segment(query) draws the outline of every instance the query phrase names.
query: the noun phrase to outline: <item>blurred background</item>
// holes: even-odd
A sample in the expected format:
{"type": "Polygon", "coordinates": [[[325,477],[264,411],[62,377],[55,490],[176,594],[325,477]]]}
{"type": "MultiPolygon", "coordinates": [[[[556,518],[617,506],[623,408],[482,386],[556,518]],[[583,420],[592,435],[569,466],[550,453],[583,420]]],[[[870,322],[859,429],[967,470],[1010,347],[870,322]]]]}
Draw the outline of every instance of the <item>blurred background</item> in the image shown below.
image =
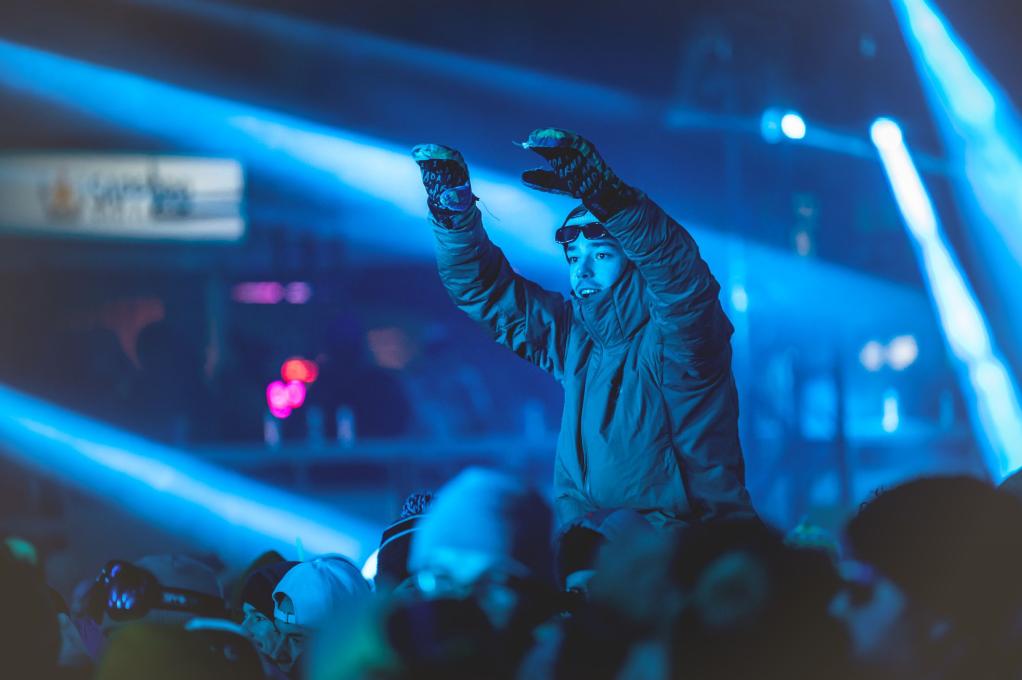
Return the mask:
{"type": "Polygon", "coordinates": [[[472,462],[508,468],[548,490],[562,396],[559,384],[496,345],[451,305],[436,275],[423,191],[407,149],[426,141],[456,146],[468,160],[489,231],[520,272],[555,290],[567,291],[566,267],[551,234],[573,203],[527,191],[516,178],[536,160],[511,144],[542,125],[573,129],[593,140],[614,168],[690,228],[722,287],[722,301],[737,330],[733,340],[749,489],[762,516],[786,529],[806,518],[834,527],[876,489],[933,472],[963,472],[997,480],[1022,464],[1022,433],[1017,388],[1022,355],[1022,136],[1019,125],[1021,11],[1014,0],[809,0],[514,2],[337,3],[308,0],[38,0],[0,5],[0,425],[3,523],[56,554],[68,546],[106,556],[199,535],[213,544],[248,517],[255,533],[291,545],[302,531],[266,527],[259,509],[308,500],[332,527],[343,518],[357,542],[392,519],[408,491],[435,487],[472,462]],[[227,523],[200,529],[214,515],[227,523]]]}

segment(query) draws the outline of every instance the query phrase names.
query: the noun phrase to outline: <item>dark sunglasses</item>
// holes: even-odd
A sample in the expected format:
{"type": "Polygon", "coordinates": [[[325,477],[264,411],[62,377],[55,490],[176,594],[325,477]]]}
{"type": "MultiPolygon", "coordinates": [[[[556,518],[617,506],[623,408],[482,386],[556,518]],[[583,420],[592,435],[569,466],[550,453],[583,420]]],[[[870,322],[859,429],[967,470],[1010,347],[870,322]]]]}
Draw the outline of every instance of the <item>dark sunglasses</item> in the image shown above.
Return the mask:
{"type": "Polygon", "coordinates": [[[97,623],[101,622],[104,611],[113,621],[127,621],[141,618],[153,610],[166,610],[188,612],[198,616],[221,617],[226,615],[225,603],[218,597],[186,589],[163,587],[151,572],[126,561],[115,560],[110,562],[103,568],[89,592],[87,603],[87,612],[97,623]]]}
{"type": "Polygon", "coordinates": [[[580,233],[588,240],[596,240],[610,237],[609,233],[602,223],[595,222],[580,226],[561,226],[555,233],[555,240],[558,244],[565,245],[572,243],[577,239],[580,233]]]}

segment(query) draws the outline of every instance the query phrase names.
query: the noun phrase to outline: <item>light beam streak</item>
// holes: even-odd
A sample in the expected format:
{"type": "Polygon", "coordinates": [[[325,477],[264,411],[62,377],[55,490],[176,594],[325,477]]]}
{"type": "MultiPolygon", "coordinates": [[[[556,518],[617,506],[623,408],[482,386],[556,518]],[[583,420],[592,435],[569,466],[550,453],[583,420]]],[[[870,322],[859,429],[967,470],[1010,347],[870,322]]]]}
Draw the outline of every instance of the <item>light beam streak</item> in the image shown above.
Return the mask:
{"type": "Polygon", "coordinates": [[[968,224],[967,240],[971,260],[978,264],[970,269],[980,291],[984,293],[986,307],[1017,372],[1022,362],[1022,318],[1022,288],[1018,284],[1022,274],[1022,121],[1009,96],[953,29],[931,0],[892,0],[892,4],[918,71],[946,151],[957,172],[952,175],[957,198],[968,224]]]}
{"type": "Polygon", "coordinates": [[[374,547],[378,531],[366,523],[300,497],[245,478],[178,451],[113,428],[0,385],[0,440],[7,456],[102,499],[127,513],[190,539],[224,557],[242,563],[271,548],[292,555],[298,538],[311,553],[339,552],[357,560],[364,559],[374,547]]]}
{"type": "Polygon", "coordinates": [[[900,128],[892,120],[880,118],[871,127],[871,138],[878,151],[898,205],[911,237],[948,346],[957,369],[979,442],[992,477],[999,481],[1022,465],[1022,409],[1019,404],[1018,390],[993,341],[987,321],[940,226],[935,210],[904,142],[900,128]]]}
{"type": "MultiPolygon", "coordinates": [[[[300,180],[306,189],[330,195],[389,204],[405,215],[426,220],[425,196],[416,164],[411,159],[410,150],[386,141],[153,80],[149,78],[0,40],[0,85],[116,125],[170,140],[184,149],[231,156],[288,182],[300,180]]],[[[560,255],[551,237],[553,227],[572,205],[563,199],[526,190],[515,177],[472,164],[473,189],[498,219],[490,220],[489,229],[497,238],[507,234],[507,248],[519,264],[541,255],[552,260],[560,255]]],[[[431,252],[432,237],[427,229],[378,229],[356,219],[340,226],[353,241],[370,241],[396,252],[431,252]]]]}

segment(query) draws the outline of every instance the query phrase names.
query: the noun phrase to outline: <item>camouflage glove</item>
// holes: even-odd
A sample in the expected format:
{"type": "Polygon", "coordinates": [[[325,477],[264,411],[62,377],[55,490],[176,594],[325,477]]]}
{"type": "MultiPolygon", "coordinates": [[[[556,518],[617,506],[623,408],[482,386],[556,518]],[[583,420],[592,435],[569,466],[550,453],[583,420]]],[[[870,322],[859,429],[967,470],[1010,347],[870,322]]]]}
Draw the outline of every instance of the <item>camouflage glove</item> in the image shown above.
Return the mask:
{"type": "Polygon", "coordinates": [[[427,192],[427,202],[434,219],[445,227],[451,228],[454,216],[467,210],[478,200],[472,193],[467,166],[460,152],[445,146],[433,144],[416,145],[412,150],[413,159],[418,163],[421,171],[423,184],[427,192]]]}
{"type": "Polygon", "coordinates": [[[637,203],[639,192],[621,181],[604,161],[591,142],[574,133],[554,128],[541,128],[533,131],[521,146],[534,151],[548,161],[552,170],[538,168],[522,173],[522,181],[528,186],[538,190],[569,195],[582,201],[599,220],[605,221],[622,210],[637,203]]]}

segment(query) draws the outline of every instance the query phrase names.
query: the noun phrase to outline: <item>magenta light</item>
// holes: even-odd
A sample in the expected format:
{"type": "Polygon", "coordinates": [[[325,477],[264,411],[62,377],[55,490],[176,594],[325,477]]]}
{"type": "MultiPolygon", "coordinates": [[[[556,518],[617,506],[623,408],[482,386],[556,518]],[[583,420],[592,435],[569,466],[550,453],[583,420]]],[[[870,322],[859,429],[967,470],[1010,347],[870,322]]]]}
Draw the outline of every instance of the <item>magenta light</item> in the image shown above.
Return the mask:
{"type": "Polygon", "coordinates": [[[245,282],[236,284],[232,290],[232,299],[243,304],[265,304],[272,305],[285,301],[292,304],[306,304],[312,296],[312,289],[310,283],[298,281],[286,284],[272,281],[263,281],[261,282],[245,282]]]}
{"type": "Polygon", "coordinates": [[[292,381],[286,384],[286,390],[289,406],[293,409],[299,408],[303,405],[307,395],[307,391],[305,383],[298,381],[292,381]]]}
{"type": "Polygon", "coordinates": [[[292,409],[288,407],[279,408],[271,405],[269,408],[270,414],[279,419],[284,419],[288,417],[292,413],[292,409]]]}
{"type": "Polygon", "coordinates": [[[276,417],[282,419],[288,417],[294,409],[300,408],[304,403],[307,393],[305,383],[298,381],[291,381],[287,383],[280,380],[275,380],[266,387],[266,395],[267,403],[270,413],[276,417]]]}
{"type": "Polygon", "coordinates": [[[267,402],[271,409],[276,408],[278,409],[291,408],[290,397],[287,385],[283,382],[279,380],[275,380],[268,385],[266,389],[266,394],[267,402]]]}
{"type": "Polygon", "coordinates": [[[285,290],[283,285],[277,282],[247,282],[237,284],[233,287],[232,298],[236,301],[245,304],[276,304],[284,300],[285,290]]]}

